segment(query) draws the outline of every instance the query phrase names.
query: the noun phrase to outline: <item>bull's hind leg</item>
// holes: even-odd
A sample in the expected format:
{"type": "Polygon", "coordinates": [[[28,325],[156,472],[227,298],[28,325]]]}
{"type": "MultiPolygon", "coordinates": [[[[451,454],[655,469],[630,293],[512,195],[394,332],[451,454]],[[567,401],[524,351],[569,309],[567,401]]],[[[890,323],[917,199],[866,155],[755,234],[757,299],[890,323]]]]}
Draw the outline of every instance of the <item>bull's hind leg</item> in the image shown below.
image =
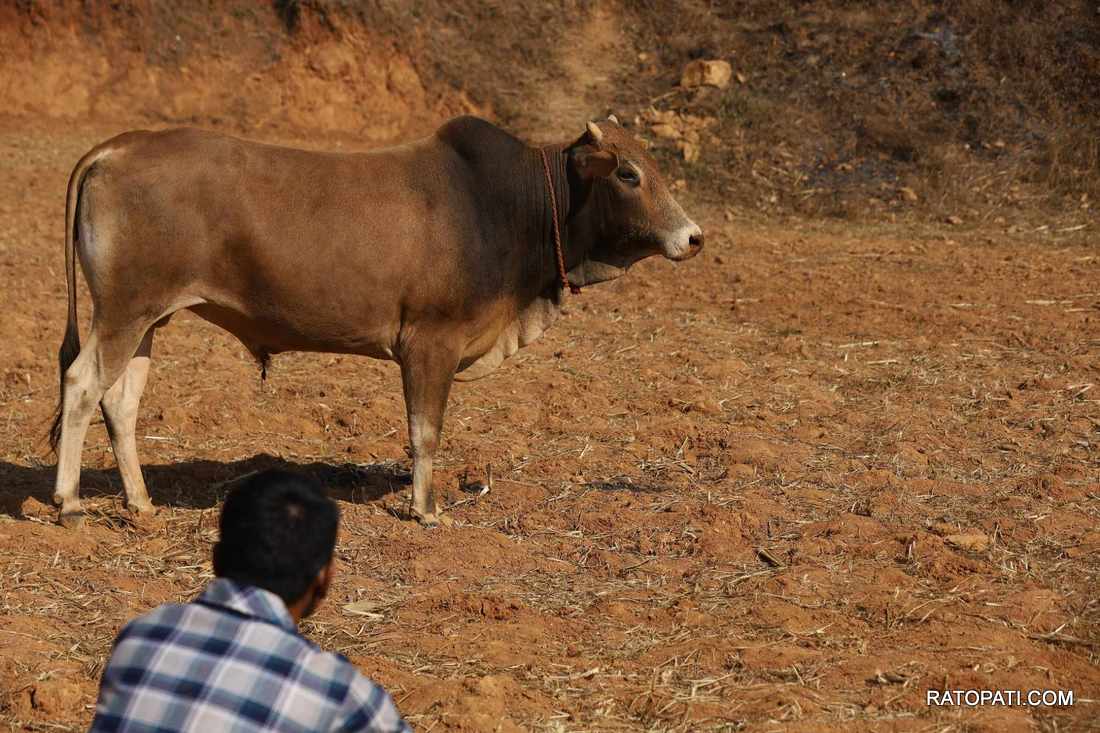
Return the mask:
{"type": "Polygon", "coordinates": [[[432,487],[433,459],[439,444],[444,413],[458,358],[451,355],[437,343],[422,352],[407,353],[402,359],[402,375],[413,461],[413,490],[412,513],[425,525],[432,526],[442,522],[450,524],[449,518],[443,516],[434,498],[432,487]]]}
{"type": "Polygon", "coordinates": [[[79,496],[79,483],[82,450],[87,430],[96,407],[109,387],[117,381],[136,352],[148,328],[148,323],[138,329],[130,328],[104,334],[94,325],[88,340],[77,357],[65,372],[60,421],[61,430],[54,498],[54,502],[60,506],[60,523],[66,527],[75,528],[83,525],[83,511],[79,496]]]}
{"type": "Polygon", "coordinates": [[[122,374],[104,395],[100,403],[124,487],[128,509],[137,514],[152,514],[155,510],[146,490],[136,445],[136,427],[139,405],[149,372],[152,341],[155,329],[150,328],[144,336],[139,347],[122,374]]]}

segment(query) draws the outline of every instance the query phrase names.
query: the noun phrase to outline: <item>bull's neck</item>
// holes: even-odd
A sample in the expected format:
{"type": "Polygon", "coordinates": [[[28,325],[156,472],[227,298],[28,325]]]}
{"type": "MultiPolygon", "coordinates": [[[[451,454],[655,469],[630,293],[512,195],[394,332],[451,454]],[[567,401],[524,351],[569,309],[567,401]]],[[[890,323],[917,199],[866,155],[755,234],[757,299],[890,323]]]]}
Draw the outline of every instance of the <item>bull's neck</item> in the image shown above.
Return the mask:
{"type": "Polygon", "coordinates": [[[564,286],[560,281],[554,235],[554,218],[556,213],[565,268],[567,272],[581,263],[586,254],[584,242],[586,238],[571,230],[570,224],[573,204],[568,169],[568,156],[563,145],[552,145],[531,150],[540,185],[534,187],[541,195],[541,200],[534,210],[541,212],[541,235],[536,248],[539,264],[537,269],[542,290],[553,285],[564,286]],[[543,152],[548,166],[554,194],[553,199],[546,185],[546,175],[544,171],[543,152]]]}

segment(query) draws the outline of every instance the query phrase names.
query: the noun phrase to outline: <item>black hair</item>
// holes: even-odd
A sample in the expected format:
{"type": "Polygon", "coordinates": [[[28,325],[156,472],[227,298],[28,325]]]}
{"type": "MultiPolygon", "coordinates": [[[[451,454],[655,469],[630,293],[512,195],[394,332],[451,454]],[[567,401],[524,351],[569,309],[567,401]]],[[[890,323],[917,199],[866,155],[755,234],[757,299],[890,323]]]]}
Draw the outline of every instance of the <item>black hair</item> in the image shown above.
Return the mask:
{"type": "Polygon", "coordinates": [[[229,492],[224,503],[220,520],[220,541],[214,546],[213,560],[215,574],[242,584],[255,586],[273,592],[289,605],[301,599],[322,569],[330,562],[334,551],[339,521],[339,509],[316,481],[308,477],[285,470],[268,470],[249,477],[229,492]]]}

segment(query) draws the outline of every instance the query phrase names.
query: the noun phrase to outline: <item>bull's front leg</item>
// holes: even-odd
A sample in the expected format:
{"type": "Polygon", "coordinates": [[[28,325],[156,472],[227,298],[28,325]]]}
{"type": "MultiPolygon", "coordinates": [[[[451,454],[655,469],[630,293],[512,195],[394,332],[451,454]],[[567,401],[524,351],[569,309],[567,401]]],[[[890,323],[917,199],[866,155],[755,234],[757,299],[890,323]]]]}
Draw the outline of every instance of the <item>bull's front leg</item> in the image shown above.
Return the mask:
{"type": "Polygon", "coordinates": [[[401,362],[403,385],[413,463],[413,486],[412,513],[423,525],[451,524],[450,518],[443,516],[432,489],[433,460],[440,441],[444,413],[450,389],[459,360],[457,356],[437,342],[426,346],[423,350],[412,350],[403,356],[401,362]]]}

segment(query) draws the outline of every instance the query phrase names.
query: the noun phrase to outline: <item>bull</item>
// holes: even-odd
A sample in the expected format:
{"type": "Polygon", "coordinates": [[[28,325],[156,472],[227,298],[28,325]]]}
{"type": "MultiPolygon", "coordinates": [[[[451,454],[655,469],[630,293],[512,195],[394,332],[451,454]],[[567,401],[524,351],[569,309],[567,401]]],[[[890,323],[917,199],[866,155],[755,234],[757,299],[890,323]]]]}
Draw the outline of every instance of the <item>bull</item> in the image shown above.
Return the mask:
{"type": "Polygon", "coordinates": [[[75,165],[67,191],[65,254],[69,317],[59,355],[60,401],[49,438],[58,458],[54,498],[62,525],[76,528],[84,520],[79,491],[82,446],[96,405],[101,407],[123,482],[128,509],[139,515],[155,511],[144,482],[134,437],[139,403],[149,370],[154,333],[184,308],[233,334],[265,366],[270,355],[288,351],[334,352],[391,360],[400,365],[413,463],[412,514],[425,524],[436,524],[442,516],[432,492],[432,468],[452,381],[482,377],[543,332],[559,313],[565,287],[577,288],[617,278],[638,261],[657,254],[678,261],[697,255],[704,235],[676,201],[648,152],[613,119],[588,123],[584,134],[572,142],[535,148],[485,120],[461,116],[416,142],[364,153],[334,154],[266,145],[195,129],[127,132],[92,149],[75,165]],[[77,325],[76,266],[79,259],[94,306],[90,335],[81,346],[77,325]]]}

